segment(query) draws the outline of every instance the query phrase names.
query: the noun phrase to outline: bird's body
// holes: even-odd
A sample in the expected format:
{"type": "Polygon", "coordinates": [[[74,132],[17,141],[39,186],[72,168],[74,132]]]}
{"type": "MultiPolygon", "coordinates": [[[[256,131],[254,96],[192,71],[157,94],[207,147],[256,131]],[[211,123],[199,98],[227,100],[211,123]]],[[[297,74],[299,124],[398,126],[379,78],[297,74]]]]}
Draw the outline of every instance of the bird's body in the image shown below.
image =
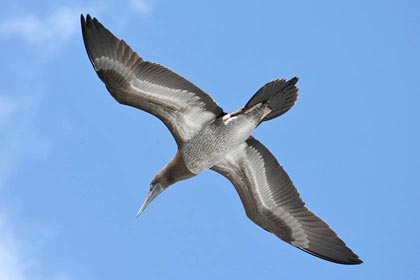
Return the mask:
{"type": "Polygon", "coordinates": [[[206,126],[180,148],[180,151],[188,169],[194,174],[198,174],[212,167],[222,160],[226,154],[245,141],[250,137],[253,131],[263,118],[271,111],[266,105],[258,104],[247,110],[241,114],[233,115],[228,114],[220,117],[206,126]]]}
{"type": "Polygon", "coordinates": [[[279,79],[266,84],[252,97],[244,107],[230,114],[226,114],[211,97],[187,80],[161,65],[145,61],[139,56],[123,41],[117,38],[99,22],[88,15],[86,19],[82,15],[81,19],[84,43],[89,57],[95,70],[111,94],[119,103],[135,107],[155,115],[169,128],[178,146],[175,156],[153,179],[149,193],[138,214],[142,212],[152,200],[168,187],[179,181],[193,177],[206,170],[211,169],[228,178],[236,188],[249,218],[258,225],[298,248],[316,256],[333,262],[345,264],[358,264],[362,262],[344,243],[329,226],[306,208],[291,180],[272,154],[257,140],[252,136],[254,129],[263,122],[276,118],[289,110],[294,104],[297,98],[296,78],[288,80],[279,79]]]}

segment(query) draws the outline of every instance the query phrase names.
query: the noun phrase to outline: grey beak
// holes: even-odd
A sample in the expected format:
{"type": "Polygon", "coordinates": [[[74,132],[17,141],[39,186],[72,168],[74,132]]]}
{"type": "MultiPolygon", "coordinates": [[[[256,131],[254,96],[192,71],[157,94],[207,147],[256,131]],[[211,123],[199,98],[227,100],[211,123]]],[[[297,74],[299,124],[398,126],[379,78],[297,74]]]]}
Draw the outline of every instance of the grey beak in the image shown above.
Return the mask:
{"type": "Polygon", "coordinates": [[[138,218],[145,209],[163,190],[163,189],[159,183],[156,184],[152,185],[151,184],[149,192],[146,199],[143,204],[139,210],[137,214],[137,216],[138,218]]]}

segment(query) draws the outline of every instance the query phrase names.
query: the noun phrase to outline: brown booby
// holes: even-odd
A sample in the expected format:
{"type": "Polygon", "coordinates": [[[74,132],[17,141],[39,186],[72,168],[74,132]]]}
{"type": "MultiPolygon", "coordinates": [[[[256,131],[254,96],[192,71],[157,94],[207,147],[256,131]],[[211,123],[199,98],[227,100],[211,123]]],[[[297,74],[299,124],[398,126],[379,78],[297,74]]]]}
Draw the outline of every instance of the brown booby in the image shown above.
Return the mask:
{"type": "Polygon", "coordinates": [[[126,42],[117,38],[95,18],[81,16],[81,23],[84,42],[88,56],[97,74],[113,97],[121,104],[132,106],[152,114],[161,120],[171,132],[178,146],[178,150],[175,156],[152,180],[147,198],[139,210],[138,215],[164,190],[176,182],[190,178],[208,169],[212,169],[229,179],[236,189],[245,209],[246,214],[253,222],[299,249],[329,261],[342,264],[358,264],[363,263],[325,222],[308,210],[288,175],[267,148],[252,136],[252,132],[260,123],[277,117],[288,111],[295,104],[298,90],[296,86],[297,78],[288,80],[280,79],[270,82],[257,91],[244,107],[230,114],[225,113],[210,96],[189,81],[161,65],[144,60],[128,46],[126,42]]]}

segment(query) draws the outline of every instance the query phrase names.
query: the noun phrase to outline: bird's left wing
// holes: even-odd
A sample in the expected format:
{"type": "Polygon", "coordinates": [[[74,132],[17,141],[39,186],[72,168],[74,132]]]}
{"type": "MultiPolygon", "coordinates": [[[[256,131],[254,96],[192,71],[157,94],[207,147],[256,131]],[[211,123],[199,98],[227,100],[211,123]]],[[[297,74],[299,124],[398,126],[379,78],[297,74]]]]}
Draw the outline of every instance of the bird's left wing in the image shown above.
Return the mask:
{"type": "Polygon", "coordinates": [[[261,143],[251,136],[248,140],[227,154],[222,161],[215,165],[212,169],[228,178],[234,185],[241,199],[248,217],[258,225],[271,232],[283,240],[302,250],[321,258],[334,262],[344,264],[358,264],[362,262],[345,244],[327,224],[306,208],[290,178],[271,153],[261,143]]]}
{"type": "Polygon", "coordinates": [[[212,98],[192,83],[161,65],[145,61],[124,42],[116,37],[97,20],[87,15],[86,20],[82,14],[81,22],[83,37],[87,53],[92,64],[99,77],[105,84],[112,96],[119,102],[148,112],[159,118],[169,129],[173,135],[178,145],[189,140],[193,136],[205,125],[223,114],[223,111],[212,98]]]}

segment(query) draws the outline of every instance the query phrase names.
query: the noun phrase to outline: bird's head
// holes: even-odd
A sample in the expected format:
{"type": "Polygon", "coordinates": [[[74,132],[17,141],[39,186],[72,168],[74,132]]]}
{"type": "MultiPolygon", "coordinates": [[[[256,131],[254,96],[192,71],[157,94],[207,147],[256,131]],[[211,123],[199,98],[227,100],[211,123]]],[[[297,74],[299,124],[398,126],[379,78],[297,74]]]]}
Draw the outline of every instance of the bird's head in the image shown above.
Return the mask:
{"type": "Polygon", "coordinates": [[[153,200],[164,190],[175,183],[179,181],[187,179],[196,175],[191,173],[187,168],[179,152],[178,152],[172,161],[167,164],[163,169],[159,171],[151,182],[149,191],[145,201],[139,210],[136,217],[138,217],[151,202],[153,200]]]}
{"type": "Polygon", "coordinates": [[[140,215],[147,207],[163,190],[167,188],[167,184],[161,180],[160,181],[159,176],[156,176],[152,181],[150,184],[150,188],[147,196],[144,202],[140,208],[137,214],[137,217],[141,216],[140,215]]]}

